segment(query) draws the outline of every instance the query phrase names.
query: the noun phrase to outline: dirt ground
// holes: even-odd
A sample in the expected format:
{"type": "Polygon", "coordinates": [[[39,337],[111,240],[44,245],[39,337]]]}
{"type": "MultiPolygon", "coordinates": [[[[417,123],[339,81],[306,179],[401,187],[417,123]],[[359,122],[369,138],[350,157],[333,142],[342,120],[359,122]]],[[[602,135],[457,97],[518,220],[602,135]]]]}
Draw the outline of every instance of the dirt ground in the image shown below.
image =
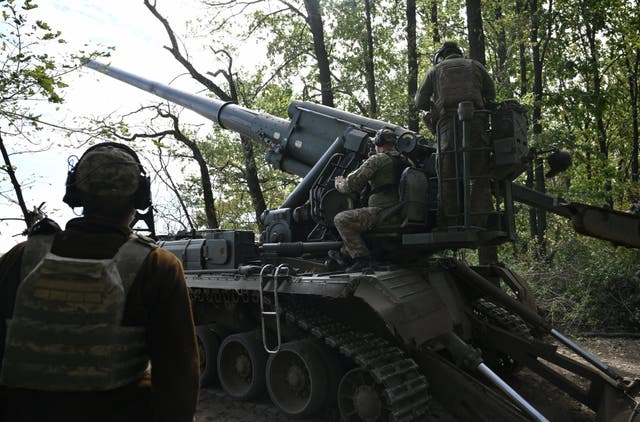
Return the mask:
{"type": "MultiPolygon", "coordinates": [[[[265,398],[261,401],[252,403],[238,402],[231,399],[218,389],[204,389],[201,393],[197,414],[197,422],[211,422],[215,421],[224,422],[283,422],[288,420],[265,398]]],[[[550,407],[562,409],[549,416],[552,421],[590,422],[596,420],[594,413],[584,406],[579,404],[557,389],[530,372],[525,370],[516,376],[511,382],[512,387],[527,397],[532,396],[532,404],[542,409],[550,407]]],[[[574,339],[587,350],[623,375],[629,377],[640,377],[640,338],[613,338],[591,337],[574,339]]],[[[313,419],[312,422],[326,422],[329,418],[313,419]]]]}

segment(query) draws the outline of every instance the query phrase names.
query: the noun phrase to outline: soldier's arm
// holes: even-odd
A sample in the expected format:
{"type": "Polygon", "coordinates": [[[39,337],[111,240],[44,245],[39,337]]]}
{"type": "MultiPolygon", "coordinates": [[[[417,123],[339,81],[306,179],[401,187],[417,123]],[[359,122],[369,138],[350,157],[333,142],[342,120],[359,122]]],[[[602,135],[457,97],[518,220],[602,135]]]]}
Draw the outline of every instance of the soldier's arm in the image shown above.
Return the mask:
{"type": "Polygon", "coordinates": [[[157,249],[149,255],[146,274],[154,278],[145,282],[150,284],[148,291],[152,292],[147,297],[150,318],[147,330],[151,361],[152,389],[154,422],[191,422],[196,409],[199,387],[199,364],[190,299],[181,263],[173,254],[161,249],[157,249]]]}
{"type": "Polygon", "coordinates": [[[433,69],[430,69],[425,76],[420,84],[419,88],[414,99],[416,107],[423,110],[429,110],[431,107],[431,98],[433,94],[433,69]]]}
{"type": "Polygon", "coordinates": [[[484,67],[480,64],[482,72],[483,83],[482,96],[485,101],[495,101],[496,96],[495,85],[493,80],[484,67]]]}
{"type": "Polygon", "coordinates": [[[339,192],[344,193],[360,192],[371,179],[377,170],[386,164],[389,157],[385,154],[375,154],[367,159],[360,167],[348,175],[347,178],[336,180],[336,188],[339,192]]]}
{"type": "Polygon", "coordinates": [[[4,349],[6,334],[6,320],[12,317],[16,293],[20,280],[21,260],[26,245],[26,241],[14,247],[0,258],[0,369],[4,353],[4,349]]]}

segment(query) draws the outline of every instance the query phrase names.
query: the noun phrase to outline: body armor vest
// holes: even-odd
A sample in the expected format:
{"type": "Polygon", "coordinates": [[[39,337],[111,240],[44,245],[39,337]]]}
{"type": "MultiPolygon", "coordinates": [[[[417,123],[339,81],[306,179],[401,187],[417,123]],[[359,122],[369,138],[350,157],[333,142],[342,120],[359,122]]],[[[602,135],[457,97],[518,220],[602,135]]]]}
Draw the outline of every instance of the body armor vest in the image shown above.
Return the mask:
{"type": "Polygon", "coordinates": [[[383,153],[390,158],[389,163],[377,171],[374,177],[371,181],[371,194],[369,198],[368,205],[374,207],[386,208],[397,204],[399,200],[398,187],[401,173],[408,165],[405,159],[396,151],[388,151],[383,153]]]}
{"type": "Polygon", "coordinates": [[[149,359],[145,344],[145,331],[143,327],[123,327],[122,322],[127,294],[144,260],[155,246],[133,234],[112,259],[82,259],[62,257],[49,252],[54,236],[34,236],[28,241],[22,260],[22,280],[17,291],[13,318],[7,321],[6,347],[0,378],[0,383],[9,387],[51,391],[106,391],[125,385],[141,378],[148,366],[149,359]]]}
{"type": "Polygon", "coordinates": [[[472,59],[460,58],[453,58],[442,61],[436,68],[436,76],[435,87],[436,91],[435,100],[435,106],[441,117],[446,110],[456,111],[458,103],[464,101],[472,101],[477,108],[483,108],[484,102],[482,95],[482,88],[483,84],[481,74],[475,69],[475,65],[472,59]]]}

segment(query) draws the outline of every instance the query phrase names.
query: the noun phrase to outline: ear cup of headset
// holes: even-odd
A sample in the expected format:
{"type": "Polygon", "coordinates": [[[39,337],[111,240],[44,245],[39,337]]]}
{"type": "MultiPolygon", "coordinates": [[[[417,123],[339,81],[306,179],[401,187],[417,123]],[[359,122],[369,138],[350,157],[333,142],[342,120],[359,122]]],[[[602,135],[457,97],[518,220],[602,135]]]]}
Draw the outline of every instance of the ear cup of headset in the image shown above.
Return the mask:
{"type": "Polygon", "coordinates": [[[375,146],[381,146],[383,143],[383,139],[380,131],[377,131],[374,137],[374,139],[373,141],[375,146]]]}
{"type": "Polygon", "coordinates": [[[151,196],[150,181],[150,177],[141,174],[138,180],[138,188],[135,194],[134,199],[134,208],[139,210],[143,210],[151,206],[151,196]]]}
{"type": "Polygon", "coordinates": [[[63,198],[63,202],[70,206],[72,208],[74,208],[82,206],[80,193],[76,186],[75,167],[68,172],[67,178],[65,184],[66,188],[64,197],[63,198]]]}

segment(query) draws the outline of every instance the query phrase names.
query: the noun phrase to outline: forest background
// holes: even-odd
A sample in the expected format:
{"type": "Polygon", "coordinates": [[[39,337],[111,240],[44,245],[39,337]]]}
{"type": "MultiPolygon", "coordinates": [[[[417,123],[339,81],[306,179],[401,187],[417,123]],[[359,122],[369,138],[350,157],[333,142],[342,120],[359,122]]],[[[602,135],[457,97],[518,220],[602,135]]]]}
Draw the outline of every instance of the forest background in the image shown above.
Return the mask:
{"type": "MultiPolygon", "coordinates": [[[[640,200],[638,96],[640,63],[640,13],[637,1],[609,0],[488,0],[444,1],[422,0],[202,0],[201,13],[186,24],[164,14],[162,1],[143,0],[145,10],[164,31],[166,38],[158,41],[189,78],[190,90],[282,117],[292,99],[311,101],[398,124],[428,135],[412,102],[419,80],[430,67],[433,53],[446,40],[458,40],[468,56],[484,63],[495,80],[499,100],[514,98],[528,106],[530,145],[540,152],[555,147],[571,151],[574,166],[554,178],[545,178],[545,164],[541,155],[518,182],[565,199],[627,211],[640,200]],[[247,57],[245,46],[250,42],[263,46],[263,58],[247,57]]],[[[262,161],[263,149],[235,134],[204,124],[174,105],[150,100],[143,104],[132,104],[130,111],[85,117],[80,109],[70,121],[33,104],[60,105],[75,86],[67,83],[69,76],[80,71],[80,58],[90,56],[109,62],[110,46],[95,46],[55,55],[51,46],[65,44],[64,33],[35,17],[36,3],[29,0],[0,0],[2,12],[0,102],[0,148],[3,158],[0,194],[20,214],[4,218],[21,218],[28,227],[38,216],[38,202],[24,195],[25,180],[33,176],[13,164],[10,158],[54,147],[50,132],[60,133],[55,144],[80,150],[99,141],[114,140],[128,143],[141,152],[154,183],[156,231],[168,234],[205,228],[260,229],[257,217],[267,208],[278,207],[299,179],[270,168],[262,161]]],[[[574,330],[638,331],[640,327],[640,276],[637,252],[576,235],[567,221],[520,205],[517,210],[518,241],[500,247],[500,260],[524,276],[555,323],[574,330]]],[[[463,252],[469,261],[475,259],[474,252],[463,252]]]]}

